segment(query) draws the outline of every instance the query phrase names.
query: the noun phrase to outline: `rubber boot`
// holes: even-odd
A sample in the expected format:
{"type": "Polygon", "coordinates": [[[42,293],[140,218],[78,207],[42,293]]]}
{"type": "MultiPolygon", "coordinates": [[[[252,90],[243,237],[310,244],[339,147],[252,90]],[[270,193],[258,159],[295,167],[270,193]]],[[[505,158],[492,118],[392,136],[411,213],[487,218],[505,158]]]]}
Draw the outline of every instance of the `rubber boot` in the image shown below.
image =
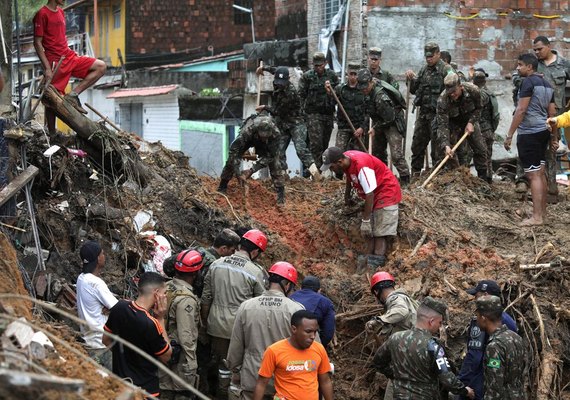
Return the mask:
{"type": "Polygon", "coordinates": [[[217,190],[220,193],[224,193],[224,195],[227,191],[229,181],[227,180],[222,179],[221,181],[220,179],[220,183],[217,190]]]}
{"type": "Polygon", "coordinates": [[[285,203],[285,192],[284,187],[278,187],[277,189],[276,187],[277,195],[277,204],[280,205],[284,205],[285,203]]]}
{"type": "Polygon", "coordinates": [[[386,263],[386,259],[385,255],[379,255],[369,254],[367,257],[367,262],[369,270],[373,273],[376,272],[379,267],[383,267],[386,263]]]}

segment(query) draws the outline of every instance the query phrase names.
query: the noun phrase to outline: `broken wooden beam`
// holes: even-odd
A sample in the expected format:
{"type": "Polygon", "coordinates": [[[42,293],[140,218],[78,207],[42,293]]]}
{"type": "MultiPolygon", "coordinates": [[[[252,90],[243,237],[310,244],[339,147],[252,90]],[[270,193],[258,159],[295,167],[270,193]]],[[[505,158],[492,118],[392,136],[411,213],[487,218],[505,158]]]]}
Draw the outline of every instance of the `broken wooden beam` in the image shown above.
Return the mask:
{"type": "Polygon", "coordinates": [[[5,187],[0,191],[0,207],[4,204],[14,196],[25,186],[39,173],[39,169],[33,165],[29,165],[24,171],[15,178],[5,187]]]}

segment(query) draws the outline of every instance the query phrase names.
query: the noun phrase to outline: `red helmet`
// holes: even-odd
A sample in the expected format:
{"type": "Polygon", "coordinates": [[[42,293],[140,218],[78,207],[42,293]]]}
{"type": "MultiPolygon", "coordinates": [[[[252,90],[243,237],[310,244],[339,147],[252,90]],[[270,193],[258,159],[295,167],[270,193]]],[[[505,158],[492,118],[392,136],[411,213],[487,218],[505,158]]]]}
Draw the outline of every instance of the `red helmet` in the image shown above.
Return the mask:
{"type": "Polygon", "coordinates": [[[370,287],[372,291],[373,291],[376,285],[382,283],[381,288],[390,287],[394,286],[395,284],[395,279],[390,273],[382,271],[378,272],[376,272],[372,277],[370,283],[370,287]]]}
{"type": "Polygon", "coordinates": [[[295,285],[297,285],[297,278],[298,276],[297,271],[293,265],[287,262],[280,261],[273,264],[269,270],[269,274],[274,274],[282,277],[290,281],[295,285]]]}
{"type": "Polygon", "coordinates": [[[264,233],[259,230],[255,229],[252,229],[248,231],[243,235],[243,238],[248,240],[254,244],[258,247],[264,252],[266,250],[268,241],[267,238],[264,233]]]}
{"type": "Polygon", "coordinates": [[[204,263],[203,257],[201,253],[195,250],[186,250],[178,254],[175,264],[175,270],[182,272],[194,272],[199,271],[202,267],[204,263]]]}

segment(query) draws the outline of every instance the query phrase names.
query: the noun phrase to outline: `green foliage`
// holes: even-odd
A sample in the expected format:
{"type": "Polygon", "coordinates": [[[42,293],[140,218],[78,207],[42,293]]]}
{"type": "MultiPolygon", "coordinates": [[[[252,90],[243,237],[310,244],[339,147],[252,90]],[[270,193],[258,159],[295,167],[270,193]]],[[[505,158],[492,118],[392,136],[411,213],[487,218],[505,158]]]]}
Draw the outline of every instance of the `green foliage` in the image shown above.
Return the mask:
{"type": "MultiPolygon", "coordinates": [[[[31,26],[32,24],[32,20],[35,14],[41,7],[47,3],[47,0],[17,0],[19,17],[20,23],[22,27],[31,26]]],[[[14,0],[5,0],[12,2],[12,15],[15,19],[14,0]]]]}
{"type": "Polygon", "coordinates": [[[200,91],[199,96],[206,97],[217,97],[221,96],[221,93],[219,89],[217,88],[204,88],[200,91]]]}

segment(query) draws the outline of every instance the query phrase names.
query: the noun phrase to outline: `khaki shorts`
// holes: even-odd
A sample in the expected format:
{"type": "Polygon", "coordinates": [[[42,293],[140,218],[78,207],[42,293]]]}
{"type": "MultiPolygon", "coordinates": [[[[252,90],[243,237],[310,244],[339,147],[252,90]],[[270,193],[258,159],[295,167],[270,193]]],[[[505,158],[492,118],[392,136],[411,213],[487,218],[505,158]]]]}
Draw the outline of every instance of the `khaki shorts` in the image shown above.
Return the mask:
{"type": "Polygon", "coordinates": [[[379,208],[374,210],[372,216],[372,231],[373,237],[393,236],[397,235],[398,219],[399,210],[398,209],[398,205],[387,206],[389,207],[379,208]]]}

